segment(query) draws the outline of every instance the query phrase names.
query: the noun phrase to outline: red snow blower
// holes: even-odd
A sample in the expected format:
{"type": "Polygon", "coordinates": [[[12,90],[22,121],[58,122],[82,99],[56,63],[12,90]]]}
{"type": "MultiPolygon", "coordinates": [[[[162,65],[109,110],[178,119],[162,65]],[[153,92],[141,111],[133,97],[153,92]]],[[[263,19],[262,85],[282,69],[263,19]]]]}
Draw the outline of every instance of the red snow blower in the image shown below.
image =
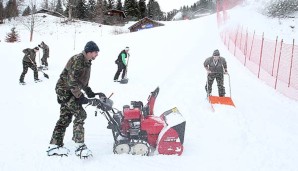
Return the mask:
{"type": "Polygon", "coordinates": [[[131,101],[131,106],[124,104],[122,112],[112,107],[114,103],[108,98],[99,98],[100,102],[92,106],[96,106],[109,122],[107,128],[112,130],[114,141],[113,152],[116,154],[129,154],[146,156],[155,154],[174,155],[181,155],[183,151],[183,145],[186,121],[180,113],[177,108],[170,109],[159,116],[155,116],[153,111],[156,98],[159,92],[159,86],[149,95],[147,104],[144,107],[142,101],[131,101]]]}

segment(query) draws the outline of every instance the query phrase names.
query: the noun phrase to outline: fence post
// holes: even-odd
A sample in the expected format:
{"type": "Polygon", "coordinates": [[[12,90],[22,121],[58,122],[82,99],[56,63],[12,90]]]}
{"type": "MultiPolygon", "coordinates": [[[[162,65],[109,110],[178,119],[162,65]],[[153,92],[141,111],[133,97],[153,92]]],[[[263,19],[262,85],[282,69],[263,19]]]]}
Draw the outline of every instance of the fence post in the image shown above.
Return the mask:
{"type": "Polygon", "coordinates": [[[280,60],[281,56],[283,41],[283,40],[282,38],[281,43],[280,50],[278,62],[277,71],[275,82],[275,88],[274,86],[275,90],[277,86],[277,80],[279,73],[280,60]]]}
{"type": "Polygon", "coordinates": [[[235,58],[236,56],[236,46],[238,35],[239,30],[239,26],[238,25],[236,36],[235,40],[234,44],[235,42],[234,53],[235,58]]]}
{"type": "Polygon", "coordinates": [[[263,47],[264,41],[264,31],[262,37],[261,49],[259,63],[258,76],[259,79],[261,64],[262,60],[261,62],[262,58],[263,47]]]}
{"type": "Polygon", "coordinates": [[[250,61],[252,49],[254,41],[255,33],[255,29],[254,31],[253,38],[250,51],[249,59],[250,61]]]}
{"type": "Polygon", "coordinates": [[[241,30],[240,35],[241,33],[240,38],[240,48],[239,48],[241,52],[242,44],[242,36],[243,26],[241,26],[241,30]]]}
{"type": "Polygon", "coordinates": [[[291,58],[290,70],[289,77],[288,87],[290,87],[291,78],[292,66],[293,62],[294,48],[294,44],[295,46],[294,41],[296,39],[293,39],[292,53],[291,58]]]}
{"type": "Polygon", "coordinates": [[[227,37],[226,32],[227,34],[226,30],[225,33],[224,44],[227,45],[226,38],[227,40],[227,37]]]}
{"type": "Polygon", "coordinates": [[[229,29],[228,40],[228,50],[231,50],[229,49],[230,41],[230,31],[229,29]]]}
{"type": "Polygon", "coordinates": [[[244,53],[245,57],[244,66],[246,66],[247,52],[247,46],[248,32],[246,28],[246,37],[245,44],[244,53]]]}
{"type": "Polygon", "coordinates": [[[272,69],[271,76],[273,76],[274,67],[275,63],[276,51],[277,47],[278,35],[276,38],[275,48],[273,62],[272,69]]]}

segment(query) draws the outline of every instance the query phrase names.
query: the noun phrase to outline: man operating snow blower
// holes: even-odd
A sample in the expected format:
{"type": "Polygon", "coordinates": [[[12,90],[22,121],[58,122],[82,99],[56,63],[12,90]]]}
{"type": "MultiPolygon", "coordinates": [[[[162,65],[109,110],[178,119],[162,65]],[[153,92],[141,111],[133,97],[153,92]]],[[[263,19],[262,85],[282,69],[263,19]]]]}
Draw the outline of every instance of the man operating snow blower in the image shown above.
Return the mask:
{"type": "MultiPolygon", "coordinates": [[[[73,115],[75,118],[73,122],[73,135],[72,139],[75,143],[76,151],[75,149],[75,154],[81,158],[86,158],[92,156],[92,152],[88,149],[84,142],[84,122],[87,117],[86,113],[82,106],[84,104],[92,104],[94,102],[93,99],[88,99],[95,97],[95,94],[88,85],[90,76],[91,68],[91,61],[96,59],[98,55],[99,49],[97,45],[92,41],[90,41],[86,44],[83,52],[74,56],[70,58],[61,74],[56,86],[55,91],[56,89],[58,103],[61,105],[60,110],[60,116],[57,122],[53,132],[47,152],[48,156],[58,155],[59,156],[68,156],[69,151],[64,145],[63,141],[66,130],[72,120],[73,115]],[[82,89],[87,94],[88,98],[87,99],[81,91],[82,89]]],[[[102,93],[97,93],[101,96],[106,96],[102,93]]]]}

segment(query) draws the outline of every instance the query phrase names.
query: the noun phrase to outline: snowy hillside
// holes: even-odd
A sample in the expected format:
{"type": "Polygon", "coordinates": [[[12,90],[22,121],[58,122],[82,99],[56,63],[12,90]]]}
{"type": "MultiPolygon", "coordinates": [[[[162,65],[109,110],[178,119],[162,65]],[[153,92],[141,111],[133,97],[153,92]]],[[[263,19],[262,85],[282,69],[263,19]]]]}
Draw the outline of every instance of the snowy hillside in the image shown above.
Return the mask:
{"type": "MultiPolygon", "coordinates": [[[[6,171],[17,170],[41,170],[45,171],[60,170],[101,170],[148,171],[154,170],[159,171],[166,170],[177,171],[183,170],[230,171],[270,171],[297,170],[298,146],[298,124],[298,102],[285,97],[257,79],[255,75],[241,65],[225,47],[221,41],[215,15],[211,15],[194,20],[165,22],[165,26],[133,33],[117,35],[110,34],[114,27],[104,26],[100,27],[96,24],[80,22],[70,25],[61,24],[59,19],[50,16],[44,17],[45,23],[38,32],[34,33],[33,42],[29,42],[29,32],[14,21],[5,25],[0,25],[0,55],[2,59],[0,70],[2,96],[0,100],[1,108],[0,134],[2,138],[1,144],[0,170],[6,171]],[[68,59],[73,55],[81,52],[89,39],[95,41],[100,49],[99,55],[92,65],[90,87],[96,92],[103,92],[108,95],[113,93],[114,107],[120,109],[132,100],[138,100],[146,102],[149,93],[159,86],[160,90],[155,106],[155,115],[159,115],[173,107],[177,107],[186,120],[186,129],[184,147],[184,153],[180,156],[169,156],[163,155],[147,156],[117,155],[113,154],[113,139],[110,130],[106,129],[107,121],[102,115],[94,116],[94,108],[89,106],[85,109],[88,114],[85,124],[85,141],[87,145],[93,152],[93,158],[84,161],[74,155],[74,144],[71,140],[72,134],[72,123],[68,128],[64,140],[65,146],[71,150],[71,155],[67,157],[47,157],[46,152],[54,127],[59,116],[59,106],[56,101],[55,84],[68,59]],[[227,106],[216,105],[213,113],[207,100],[204,88],[207,76],[203,64],[204,60],[211,55],[214,49],[219,49],[222,56],[226,58],[231,79],[231,92],[236,108],[227,106]],[[50,48],[49,69],[47,73],[51,79],[44,78],[41,72],[38,77],[44,81],[40,83],[34,83],[32,70],[28,71],[25,78],[26,85],[21,87],[18,83],[22,68],[23,49],[28,47],[33,48],[42,41],[46,42],[50,48]],[[113,77],[116,71],[116,66],[114,62],[119,53],[125,46],[130,46],[130,56],[128,72],[129,83],[124,85],[113,82],[113,77]],[[10,44],[4,42],[5,36],[12,26],[16,26],[22,42],[10,44]]],[[[225,86],[229,93],[228,79],[225,77],[225,86]]],[[[213,94],[217,95],[216,83],[214,83],[213,94]]]]}

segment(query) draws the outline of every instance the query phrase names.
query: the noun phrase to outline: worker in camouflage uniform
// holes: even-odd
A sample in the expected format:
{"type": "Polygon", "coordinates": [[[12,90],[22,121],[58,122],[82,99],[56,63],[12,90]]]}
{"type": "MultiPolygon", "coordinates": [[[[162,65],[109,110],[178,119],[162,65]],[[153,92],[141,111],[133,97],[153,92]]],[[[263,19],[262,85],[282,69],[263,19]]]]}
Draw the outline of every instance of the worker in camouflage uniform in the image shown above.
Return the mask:
{"type": "Polygon", "coordinates": [[[23,70],[22,72],[19,80],[20,84],[25,85],[26,83],[24,81],[25,76],[28,71],[28,68],[31,68],[33,70],[34,74],[34,80],[35,82],[39,82],[42,80],[38,79],[38,73],[35,59],[36,57],[36,53],[40,50],[38,49],[40,48],[36,47],[32,49],[28,48],[24,49],[23,52],[25,54],[22,61],[23,66],[23,70]]]}
{"type": "Polygon", "coordinates": [[[207,77],[207,82],[205,88],[208,96],[211,95],[212,89],[212,85],[214,81],[214,79],[216,79],[218,88],[218,93],[220,97],[224,97],[225,95],[224,79],[224,75],[222,75],[227,73],[227,64],[225,58],[221,57],[220,54],[219,50],[214,50],[213,54],[212,56],[207,58],[204,62],[204,66],[207,71],[208,76],[207,77]]]}
{"type": "Polygon", "coordinates": [[[38,45],[42,50],[43,48],[43,55],[41,59],[42,65],[44,65],[43,69],[47,70],[48,69],[48,65],[47,58],[49,58],[49,49],[48,45],[47,45],[42,41],[40,45],[38,45]]]}
{"type": "MultiPolygon", "coordinates": [[[[84,143],[84,122],[87,117],[86,113],[81,104],[90,104],[90,98],[96,97],[94,93],[88,85],[90,76],[91,68],[91,61],[96,59],[98,55],[99,49],[97,45],[93,41],[89,41],[85,46],[84,51],[70,58],[60,76],[55,88],[57,96],[58,103],[61,105],[60,110],[60,117],[56,124],[50,141],[50,145],[47,152],[49,156],[56,155],[68,155],[69,151],[67,148],[63,147],[64,144],[63,141],[66,129],[72,121],[73,115],[75,118],[73,124],[73,135],[72,139],[75,143],[76,149],[75,154],[81,157],[87,157],[92,155],[92,153],[87,147],[84,143]],[[82,89],[87,94],[88,98],[87,99],[81,91],[82,89]]],[[[102,93],[103,97],[105,95],[102,93]]]]}

